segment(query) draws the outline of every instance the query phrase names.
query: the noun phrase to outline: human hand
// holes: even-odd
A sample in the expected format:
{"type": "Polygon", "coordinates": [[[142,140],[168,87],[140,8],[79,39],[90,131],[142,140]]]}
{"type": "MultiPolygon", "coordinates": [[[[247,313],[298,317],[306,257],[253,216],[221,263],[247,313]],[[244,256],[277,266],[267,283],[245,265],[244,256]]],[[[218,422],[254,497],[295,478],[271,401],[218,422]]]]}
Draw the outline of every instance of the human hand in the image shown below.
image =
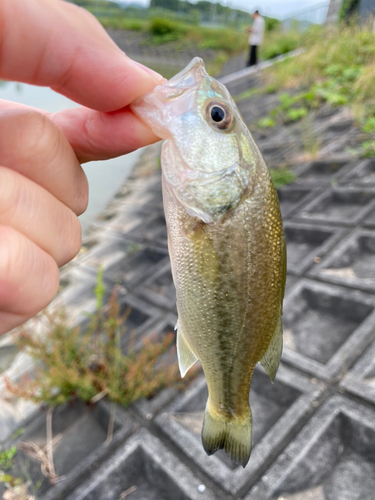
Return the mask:
{"type": "Polygon", "coordinates": [[[131,102],[152,89],[161,80],[160,76],[126,57],[108,36],[96,19],[83,9],[59,0],[0,0],[0,79],[12,80],[50,87],[84,106],[52,114],[0,99],[0,335],[19,325],[37,313],[51,301],[56,293],[59,281],[58,267],[72,259],[79,251],[81,240],[81,228],[77,217],[86,209],[88,198],[87,180],[79,162],[117,156],[159,140],[127,107],[131,102]]]}

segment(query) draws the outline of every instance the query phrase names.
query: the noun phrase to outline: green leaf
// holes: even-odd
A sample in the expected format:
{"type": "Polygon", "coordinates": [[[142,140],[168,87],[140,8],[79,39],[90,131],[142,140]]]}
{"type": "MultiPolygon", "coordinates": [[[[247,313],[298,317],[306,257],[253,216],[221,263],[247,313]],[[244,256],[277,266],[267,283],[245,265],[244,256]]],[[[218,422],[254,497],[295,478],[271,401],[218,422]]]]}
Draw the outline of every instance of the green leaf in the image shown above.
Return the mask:
{"type": "Polygon", "coordinates": [[[256,125],[260,128],[264,129],[265,128],[270,128],[274,127],[276,123],[272,118],[266,117],[264,118],[259,120],[256,125]]]}
{"type": "Polygon", "coordinates": [[[362,128],[363,132],[367,133],[371,133],[375,132],[375,117],[370,117],[372,118],[368,118],[362,128]]]}
{"type": "Polygon", "coordinates": [[[11,448],[0,451],[0,468],[4,471],[6,471],[11,468],[13,460],[13,458],[17,452],[17,448],[13,445],[11,448]]]}
{"type": "Polygon", "coordinates": [[[278,188],[284,185],[292,183],[295,180],[296,176],[293,172],[286,168],[281,168],[279,169],[270,169],[270,172],[275,188],[278,188]]]}
{"type": "Polygon", "coordinates": [[[308,109],[305,107],[300,107],[298,108],[292,108],[287,111],[287,117],[292,121],[297,121],[302,118],[306,116],[308,112],[308,109]]]}

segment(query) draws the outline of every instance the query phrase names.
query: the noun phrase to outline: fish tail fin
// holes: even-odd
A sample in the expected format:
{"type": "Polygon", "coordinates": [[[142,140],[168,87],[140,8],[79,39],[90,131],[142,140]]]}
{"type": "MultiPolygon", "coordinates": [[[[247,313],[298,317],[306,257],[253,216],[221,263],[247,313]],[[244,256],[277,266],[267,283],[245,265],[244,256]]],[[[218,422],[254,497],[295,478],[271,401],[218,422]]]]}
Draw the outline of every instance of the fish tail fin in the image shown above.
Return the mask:
{"type": "Polygon", "coordinates": [[[211,455],[220,449],[224,449],[228,453],[232,460],[244,467],[247,465],[250,457],[252,440],[252,418],[250,408],[245,419],[226,419],[221,415],[216,416],[206,408],[203,425],[202,434],[202,441],[204,449],[208,455],[211,455]]]}

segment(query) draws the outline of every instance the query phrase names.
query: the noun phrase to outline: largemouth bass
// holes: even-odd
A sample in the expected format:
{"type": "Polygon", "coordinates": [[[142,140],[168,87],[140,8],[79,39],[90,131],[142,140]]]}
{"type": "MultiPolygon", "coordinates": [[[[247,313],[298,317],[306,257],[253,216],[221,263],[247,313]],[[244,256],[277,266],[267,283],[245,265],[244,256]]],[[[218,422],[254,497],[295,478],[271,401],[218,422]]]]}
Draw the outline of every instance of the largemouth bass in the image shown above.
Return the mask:
{"type": "Polygon", "coordinates": [[[177,298],[178,321],[177,328],[177,355],[182,378],[196,361],[200,360],[207,382],[209,394],[205,412],[202,434],[203,447],[209,456],[222,448],[238,463],[245,467],[250,457],[252,420],[249,399],[250,384],[255,366],[259,361],[273,381],[276,374],[282,350],[282,306],[286,274],[286,250],[278,198],[265,162],[227,89],[207,74],[202,59],[194,58],[184,70],[134,103],[132,110],[165,141],[162,148],[162,180],[164,207],[168,231],[168,243],[177,298]]]}

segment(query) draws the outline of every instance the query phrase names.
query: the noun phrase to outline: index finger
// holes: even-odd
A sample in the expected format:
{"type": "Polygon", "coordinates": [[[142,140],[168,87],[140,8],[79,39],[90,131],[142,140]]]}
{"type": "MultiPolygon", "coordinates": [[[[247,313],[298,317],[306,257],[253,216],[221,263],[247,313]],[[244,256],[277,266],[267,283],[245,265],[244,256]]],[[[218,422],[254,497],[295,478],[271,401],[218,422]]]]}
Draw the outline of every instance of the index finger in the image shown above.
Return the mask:
{"type": "Polygon", "coordinates": [[[94,16],[78,6],[59,0],[0,0],[0,79],[13,80],[36,85],[47,86],[83,105],[101,111],[113,111],[125,107],[134,100],[153,89],[162,77],[127,57],[111,39],[94,16]]]}

